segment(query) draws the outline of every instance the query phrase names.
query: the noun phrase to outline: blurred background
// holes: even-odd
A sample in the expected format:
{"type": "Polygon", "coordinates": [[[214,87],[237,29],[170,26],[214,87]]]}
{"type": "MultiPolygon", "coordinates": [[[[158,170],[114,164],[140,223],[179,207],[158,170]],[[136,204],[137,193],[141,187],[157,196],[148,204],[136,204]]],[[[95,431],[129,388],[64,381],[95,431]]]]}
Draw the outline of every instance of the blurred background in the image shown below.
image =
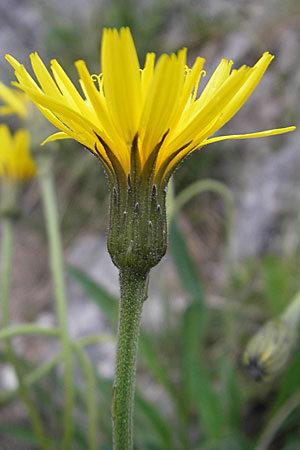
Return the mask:
{"type": "MultiPolygon", "coordinates": [[[[285,420],[284,412],[288,401],[299,393],[300,351],[282,376],[271,383],[254,383],[241,369],[240,358],[246,343],[262,323],[281,312],[300,287],[300,141],[299,126],[297,131],[282,136],[244,141],[227,141],[213,144],[193,154],[174,175],[175,196],[196,181],[210,178],[222,184],[221,194],[207,191],[193,197],[176,216],[171,226],[169,253],[151,275],[149,296],[143,315],[143,328],[147,345],[142,346],[138,370],[137,449],[278,450],[300,450],[300,407],[296,405],[285,420]],[[258,447],[263,432],[278,412],[283,418],[265,447],[258,447]]],[[[244,133],[299,124],[300,64],[300,0],[205,0],[125,0],[121,1],[81,0],[0,0],[0,79],[8,85],[15,77],[4,56],[8,52],[29,68],[29,53],[37,51],[48,66],[51,58],[56,58],[78,86],[74,61],[84,58],[91,73],[100,73],[99,51],[102,27],[130,25],[142,66],[147,51],[168,52],[187,46],[189,66],[198,55],[206,58],[203,87],[222,57],[233,60],[235,69],[243,64],[253,65],[267,49],[276,57],[257,88],[240,112],[222,130],[222,134],[244,133]]],[[[44,150],[54,154],[59,209],[67,272],[69,326],[73,338],[96,332],[114,335],[114,329],[103,310],[101,296],[118,297],[118,275],[106,251],[106,232],[108,221],[108,187],[101,165],[77,143],[67,140],[45,146],[44,150]]],[[[47,257],[47,246],[43,214],[37,180],[33,180],[26,188],[22,203],[23,217],[18,225],[14,258],[12,288],[12,307],[14,323],[34,321],[40,324],[55,325],[54,302],[47,257]]],[[[91,346],[87,350],[99,377],[100,433],[101,449],[110,449],[110,388],[114,367],[114,344],[112,340],[104,345],[91,346]]],[[[12,400],[0,406],[0,450],[34,449],[25,413],[18,401],[12,400]]],[[[61,374],[59,367],[36,386],[37,402],[51,432],[59,436],[61,374]]],[[[28,370],[56,353],[59,345],[48,340],[34,337],[16,340],[16,351],[21,355],[28,370]]],[[[52,133],[51,127],[41,116],[29,124],[33,131],[33,148],[52,133]]],[[[12,370],[1,358],[0,387],[4,391],[16,388],[12,370]]],[[[79,433],[85,426],[85,416],[76,411],[79,433]]],[[[84,438],[78,436],[73,449],[85,449],[84,438]]],[[[13,129],[21,125],[14,116],[7,120],[13,129]]],[[[78,392],[82,380],[78,372],[78,392]]]]}

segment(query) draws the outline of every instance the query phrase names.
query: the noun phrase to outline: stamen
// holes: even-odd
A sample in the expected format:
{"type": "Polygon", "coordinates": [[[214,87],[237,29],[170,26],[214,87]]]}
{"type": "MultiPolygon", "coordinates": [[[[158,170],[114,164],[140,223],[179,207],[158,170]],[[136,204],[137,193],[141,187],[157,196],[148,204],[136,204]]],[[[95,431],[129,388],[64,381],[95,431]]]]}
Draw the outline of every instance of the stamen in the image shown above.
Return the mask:
{"type": "Polygon", "coordinates": [[[191,71],[191,67],[190,69],[186,64],[184,68],[185,74],[186,77],[191,71]]]}
{"type": "Polygon", "coordinates": [[[101,93],[103,89],[103,74],[101,73],[99,74],[93,74],[92,73],[91,78],[93,81],[98,83],[98,88],[101,93]]]}

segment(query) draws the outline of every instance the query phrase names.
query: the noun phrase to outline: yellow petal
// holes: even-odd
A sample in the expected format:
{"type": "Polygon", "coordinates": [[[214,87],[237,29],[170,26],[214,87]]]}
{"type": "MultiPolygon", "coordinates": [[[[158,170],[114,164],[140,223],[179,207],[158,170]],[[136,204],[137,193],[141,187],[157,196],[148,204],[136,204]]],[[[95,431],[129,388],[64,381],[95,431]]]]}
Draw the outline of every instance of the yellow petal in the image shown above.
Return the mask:
{"type": "MultiPolygon", "coordinates": [[[[161,56],[155,66],[155,56],[152,52],[147,55],[144,70],[140,69],[135,47],[129,29],[123,27],[119,33],[116,29],[104,30],[103,35],[101,57],[103,73],[99,75],[99,86],[96,86],[83,60],[76,63],[83,95],[81,95],[58,63],[54,59],[51,66],[53,78],[37,54],[31,54],[32,64],[38,83],[30,75],[24,67],[11,57],[6,57],[14,68],[18,83],[14,84],[26,93],[51,123],[61,131],[46,139],[46,141],[71,137],[86,146],[92,151],[99,151],[106,159],[106,152],[101,142],[105,142],[126,173],[130,171],[130,154],[133,137],[138,133],[139,151],[142,166],[164,135],[168,131],[163,143],[159,149],[155,171],[165,167],[169,161],[165,174],[185,155],[206,144],[226,139],[242,139],[267,136],[292,131],[293,127],[240,135],[210,137],[231,118],[247,100],[259,82],[273,57],[266,52],[252,68],[244,66],[237,70],[231,71],[232,62],[224,59],[220,63],[203,90],[202,94],[198,97],[198,87],[203,71],[204,58],[198,58],[191,70],[186,65],[186,50],[184,49],[175,54],[161,56]],[[169,159],[175,155],[173,162],[169,159]]],[[[11,105],[6,104],[0,111],[8,112],[11,105]]]]}
{"type": "Polygon", "coordinates": [[[3,116],[12,114],[16,112],[15,109],[10,106],[1,106],[0,109],[0,115],[4,115],[3,116]]]}
{"type": "Polygon", "coordinates": [[[211,143],[232,139],[247,139],[264,137],[283,134],[283,133],[287,133],[295,130],[296,128],[295,126],[291,126],[289,127],[267,130],[259,132],[255,132],[246,134],[231,135],[223,136],[218,136],[213,138],[207,139],[203,141],[202,145],[206,145],[211,143]]]}
{"type": "Polygon", "coordinates": [[[50,96],[52,96],[57,99],[61,99],[62,95],[61,93],[47,69],[37,53],[32,53],[30,56],[32,67],[39,83],[43,91],[50,96]]]}
{"type": "Polygon", "coordinates": [[[207,103],[213,96],[216,92],[222,85],[227,78],[229,77],[231,68],[233,61],[229,61],[225,59],[222,59],[218,66],[209,80],[201,95],[199,100],[198,105],[201,106],[207,103]]]}
{"type": "Polygon", "coordinates": [[[97,90],[87,69],[84,61],[77,61],[76,66],[87,96],[95,112],[96,112],[99,123],[100,129],[99,131],[95,130],[105,141],[110,147],[116,146],[118,156],[122,164],[128,166],[129,162],[129,155],[126,146],[124,147],[124,143],[116,130],[114,125],[109,117],[105,100],[102,94],[97,90]]]}
{"type": "MultiPolygon", "coordinates": [[[[182,119],[185,124],[190,118],[190,108],[185,108],[188,102],[192,101],[191,97],[193,89],[197,90],[198,85],[200,81],[201,76],[203,72],[202,68],[206,59],[198,57],[195,62],[191,71],[187,74],[182,93],[177,109],[172,122],[169,126],[173,127],[182,119]]],[[[197,92],[194,93],[197,94],[197,92]]]]}
{"type": "Polygon", "coordinates": [[[42,91],[35,81],[33,79],[28,73],[23,65],[19,64],[11,55],[7,55],[5,56],[8,61],[15,69],[15,75],[19,83],[11,83],[14,85],[25,91],[25,87],[31,87],[32,89],[36,89],[37,91],[42,92],[42,91]]]}
{"type": "Polygon", "coordinates": [[[0,174],[2,177],[20,182],[29,178],[36,174],[36,168],[29,151],[30,137],[28,130],[22,129],[17,130],[12,136],[7,125],[4,124],[0,126],[0,139],[1,143],[0,152],[0,174]]]}
{"type": "Polygon", "coordinates": [[[69,105],[74,107],[77,111],[84,115],[91,116],[91,114],[84,101],[77,90],[72,82],[58,62],[55,60],[51,60],[51,69],[58,87],[65,98],[69,105]]]}
{"type": "Polygon", "coordinates": [[[152,83],[149,89],[149,93],[146,99],[139,128],[142,137],[144,136],[142,143],[144,154],[144,159],[146,159],[149,153],[153,150],[155,146],[160,140],[163,134],[167,131],[174,116],[175,109],[182,93],[184,78],[184,73],[186,50],[179,51],[178,57],[174,54],[170,56],[164,54],[160,57],[156,66],[152,83]]]}
{"type": "Polygon", "coordinates": [[[84,61],[77,61],[75,64],[79,75],[83,84],[86,94],[93,108],[96,113],[99,123],[99,125],[107,130],[106,134],[112,136],[113,138],[117,138],[115,130],[109,118],[105,102],[103,97],[96,87],[85,65],[84,61]]]}
{"type": "Polygon", "coordinates": [[[178,136],[169,144],[173,148],[179,148],[194,138],[198,137],[207,127],[211,126],[215,123],[216,119],[222,110],[230,100],[234,94],[238,91],[246,79],[250,69],[244,66],[237,71],[233,71],[223,84],[221,89],[217,90],[209,102],[200,108],[200,109],[186,126],[185,128],[178,133],[178,136]]]}
{"type": "Polygon", "coordinates": [[[141,83],[140,68],[135,48],[129,28],[121,28],[120,35],[116,29],[110,30],[105,29],[103,33],[101,57],[101,63],[103,75],[103,83],[108,107],[113,121],[116,127],[129,146],[135,134],[136,134],[141,112],[141,83]]]}
{"type": "Polygon", "coordinates": [[[62,122],[69,122],[80,128],[84,132],[93,134],[93,129],[100,134],[100,131],[95,124],[91,123],[88,119],[83,117],[78,113],[71,108],[54,98],[45,94],[40,94],[40,93],[29,88],[26,88],[26,91],[33,101],[38,105],[40,105],[47,109],[54,112],[57,117],[62,117],[62,122]]]}
{"type": "Polygon", "coordinates": [[[63,132],[58,132],[51,135],[43,141],[42,141],[40,145],[42,146],[47,143],[50,142],[63,139],[69,139],[74,138],[70,136],[63,132]]]}
{"type": "Polygon", "coordinates": [[[213,133],[231,119],[247,100],[250,96],[260,81],[267,68],[274,57],[267,52],[265,52],[260,59],[250,71],[247,78],[245,82],[238,91],[233,95],[231,99],[223,110],[222,115],[216,123],[214,128],[211,133],[213,133]]]}
{"type": "Polygon", "coordinates": [[[21,100],[19,93],[12,89],[7,87],[0,81],[0,97],[6,105],[1,107],[0,111],[3,115],[6,114],[16,113],[23,118],[27,116],[26,101],[24,96],[21,100]]]}
{"type": "Polygon", "coordinates": [[[153,53],[147,53],[146,58],[144,69],[142,71],[141,77],[141,81],[142,101],[143,105],[148,94],[149,88],[151,84],[153,77],[154,72],[155,54],[153,53]]]}

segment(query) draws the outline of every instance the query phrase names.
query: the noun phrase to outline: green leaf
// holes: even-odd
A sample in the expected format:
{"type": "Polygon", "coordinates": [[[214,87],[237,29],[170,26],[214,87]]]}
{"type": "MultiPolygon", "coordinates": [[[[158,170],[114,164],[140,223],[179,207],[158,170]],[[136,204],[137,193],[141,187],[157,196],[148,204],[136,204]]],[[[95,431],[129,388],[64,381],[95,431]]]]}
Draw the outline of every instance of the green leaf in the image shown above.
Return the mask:
{"type": "Polygon", "coordinates": [[[279,388],[271,409],[273,415],[281,406],[282,406],[289,397],[299,390],[299,384],[300,362],[300,353],[299,350],[288,366],[285,372],[281,375],[279,388]]]}
{"type": "Polygon", "coordinates": [[[194,402],[195,400],[199,418],[199,422],[203,429],[203,435],[213,442],[217,442],[223,434],[224,424],[224,419],[222,411],[222,406],[219,398],[212,386],[212,380],[207,371],[201,364],[200,361],[195,361],[192,375],[193,377],[193,382],[194,402]]]}
{"type": "Polygon", "coordinates": [[[199,353],[203,346],[204,335],[206,323],[205,312],[201,304],[194,302],[186,308],[182,318],[182,344],[183,348],[182,352],[183,364],[183,375],[184,389],[185,393],[190,399],[194,399],[194,361],[199,358],[199,353]]]}
{"type": "MultiPolygon", "coordinates": [[[[111,413],[112,391],[113,382],[111,379],[107,379],[100,376],[95,369],[94,373],[96,380],[96,386],[99,393],[99,407],[100,407],[99,411],[103,411],[99,415],[99,427],[101,431],[102,436],[106,439],[107,443],[111,441],[112,437],[112,428],[111,413]]],[[[102,450],[102,443],[101,445],[101,450],[102,450]]]]}
{"type": "Polygon", "coordinates": [[[201,303],[194,302],[188,306],[183,316],[182,323],[182,340],[183,348],[182,352],[183,364],[183,375],[184,391],[191,405],[193,404],[198,414],[199,425],[202,429],[204,439],[210,440],[213,442],[217,442],[223,431],[224,420],[221,402],[217,394],[213,389],[212,384],[212,380],[208,372],[202,364],[200,360],[201,351],[203,346],[203,336],[207,321],[206,314],[201,303]]]}
{"type": "Polygon", "coordinates": [[[228,427],[232,432],[240,429],[240,421],[242,413],[241,394],[239,387],[238,381],[236,375],[236,369],[232,363],[228,354],[225,352],[221,357],[220,364],[221,384],[224,415],[225,420],[228,427]]]}
{"type": "MultiPolygon", "coordinates": [[[[232,435],[231,437],[226,438],[219,444],[217,448],[214,446],[210,449],[213,450],[249,450],[250,448],[248,443],[243,439],[232,435]]],[[[253,449],[252,445],[250,449],[253,449]]]]}
{"type": "Polygon", "coordinates": [[[164,386],[169,393],[171,397],[177,397],[177,392],[175,388],[169,379],[167,374],[168,372],[165,366],[162,364],[157,355],[157,352],[154,350],[153,343],[149,337],[145,333],[141,333],[140,337],[139,346],[139,351],[144,362],[154,378],[162,385],[164,386]]]}
{"type": "MultiPolygon", "coordinates": [[[[163,417],[158,409],[152,404],[137,390],[135,396],[135,409],[136,423],[138,426],[136,430],[139,440],[144,442],[146,438],[151,440],[153,444],[160,444],[159,448],[162,450],[168,450],[173,447],[172,442],[172,436],[171,429],[167,422],[163,417]],[[144,426],[145,420],[149,426],[146,430],[144,426]],[[150,427],[151,433],[148,432],[150,427]]],[[[97,381],[97,386],[100,393],[100,398],[102,398],[102,409],[109,411],[113,381],[109,379],[103,379],[100,375],[95,373],[97,381]]],[[[101,422],[104,418],[102,414],[101,422]]],[[[109,415],[108,411],[107,415],[109,415]]]]}
{"type": "Polygon", "coordinates": [[[264,281],[265,297],[268,302],[270,309],[274,314],[278,314],[282,312],[290,298],[290,277],[291,277],[289,268],[280,260],[274,256],[270,255],[266,255],[262,261],[262,273],[264,281]]]}
{"type": "Polygon", "coordinates": [[[151,432],[152,438],[151,440],[153,444],[159,444],[159,450],[168,450],[175,447],[173,446],[171,428],[167,421],[163,417],[160,412],[158,408],[148,401],[142,394],[137,391],[135,397],[136,412],[137,420],[143,415],[151,427],[151,432]]]}
{"type": "Polygon", "coordinates": [[[18,439],[36,446],[37,442],[36,438],[34,434],[31,430],[22,428],[18,426],[13,425],[1,425],[0,428],[0,434],[5,435],[11,436],[16,439],[18,439]]]}
{"type": "Polygon", "coordinates": [[[287,444],[286,443],[282,450],[292,450],[299,449],[300,447],[300,440],[294,437],[292,437],[287,444]]]}
{"type": "Polygon", "coordinates": [[[114,326],[117,322],[118,310],[118,302],[116,298],[110,294],[109,294],[107,290],[93,280],[89,276],[79,269],[73,266],[69,266],[68,270],[70,274],[81,286],[85,294],[99,306],[101,310],[111,322],[114,326]]]}
{"type": "Polygon", "coordinates": [[[195,265],[190,255],[186,245],[184,239],[175,222],[176,221],[172,221],[169,228],[169,234],[170,246],[172,253],[173,259],[175,263],[181,283],[183,288],[189,295],[192,300],[197,300],[198,303],[203,303],[204,299],[202,288],[199,282],[199,278],[196,270],[195,265]]]}

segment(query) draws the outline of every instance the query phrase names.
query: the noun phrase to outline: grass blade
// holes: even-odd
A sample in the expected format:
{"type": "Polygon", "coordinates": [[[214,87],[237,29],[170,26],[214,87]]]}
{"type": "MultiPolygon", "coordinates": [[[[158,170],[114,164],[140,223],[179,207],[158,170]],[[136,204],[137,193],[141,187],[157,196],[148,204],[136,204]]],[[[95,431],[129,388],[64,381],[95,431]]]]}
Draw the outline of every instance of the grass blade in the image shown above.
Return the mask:
{"type": "Polygon", "coordinates": [[[182,359],[184,379],[183,380],[184,392],[188,399],[190,404],[194,406],[197,411],[199,424],[199,430],[201,425],[204,440],[215,442],[221,437],[223,429],[223,415],[222,406],[219,397],[212,387],[211,378],[208,372],[200,360],[204,337],[204,333],[207,322],[207,315],[201,303],[193,302],[187,308],[183,316],[182,323],[182,341],[183,345],[182,354],[182,359]]]}
{"type": "Polygon", "coordinates": [[[70,274],[78,283],[82,288],[84,293],[99,306],[101,310],[112,324],[116,325],[117,321],[118,311],[118,303],[117,299],[113,296],[104,288],[81,270],[73,266],[69,266],[68,270],[70,274]]]}
{"type": "Polygon", "coordinates": [[[173,259],[175,263],[181,283],[183,288],[189,295],[192,300],[196,300],[199,304],[204,302],[204,297],[201,285],[200,284],[198,275],[196,270],[195,265],[190,256],[185,242],[183,237],[176,224],[175,221],[172,221],[169,228],[169,234],[170,246],[172,253],[173,259]]]}

